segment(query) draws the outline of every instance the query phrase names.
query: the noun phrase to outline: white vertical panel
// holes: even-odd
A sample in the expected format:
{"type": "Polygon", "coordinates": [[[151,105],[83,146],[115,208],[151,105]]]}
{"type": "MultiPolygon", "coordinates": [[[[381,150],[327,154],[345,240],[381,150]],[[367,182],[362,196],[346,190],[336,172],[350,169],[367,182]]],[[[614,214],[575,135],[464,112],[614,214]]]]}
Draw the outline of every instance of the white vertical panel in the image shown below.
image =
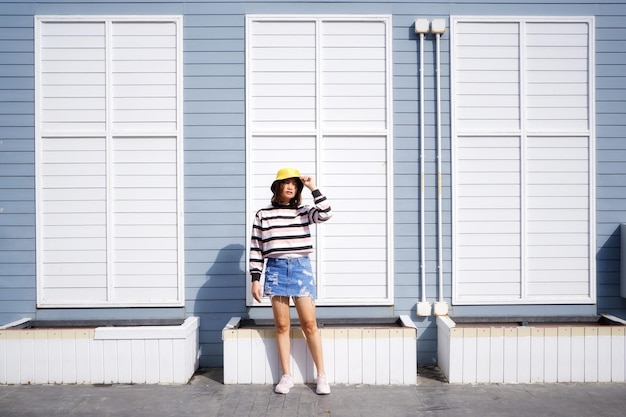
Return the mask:
{"type": "Polygon", "coordinates": [[[409,328],[404,328],[404,384],[411,385],[416,383],[418,365],[417,360],[417,329],[409,328]]]}
{"type": "Polygon", "coordinates": [[[454,328],[450,328],[450,338],[449,340],[450,344],[448,370],[448,382],[455,383],[463,382],[464,337],[463,338],[464,330],[463,328],[452,327],[454,328]]]}
{"type": "Polygon", "coordinates": [[[251,352],[252,360],[250,365],[251,381],[252,384],[264,384],[268,379],[266,375],[267,366],[266,366],[269,360],[266,348],[266,343],[272,343],[272,340],[264,340],[263,338],[265,335],[263,330],[254,329],[251,333],[251,352]],[[268,360],[261,360],[261,358],[267,358],[268,360]]]}
{"type": "Polygon", "coordinates": [[[558,348],[557,369],[557,382],[569,382],[571,379],[572,355],[572,327],[558,327],[558,334],[557,344],[558,348]]]}
{"type": "MultiPolygon", "coordinates": [[[[377,358],[377,348],[376,333],[375,329],[369,328],[364,328],[362,333],[363,341],[363,358],[377,358]]],[[[373,367],[370,361],[370,366],[364,366],[363,373],[363,384],[375,384],[378,382],[377,375],[376,366],[375,362],[373,367]]]]}
{"type": "Polygon", "coordinates": [[[476,379],[476,362],[475,358],[477,357],[477,340],[476,335],[477,333],[475,328],[463,328],[463,341],[462,360],[463,360],[462,373],[463,383],[473,383],[476,379]]]}
{"type": "Polygon", "coordinates": [[[6,384],[20,384],[21,361],[20,337],[19,332],[7,332],[5,342],[6,364],[6,384]]]}
{"type": "Polygon", "coordinates": [[[172,366],[173,374],[173,383],[178,384],[183,384],[189,381],[189,375],[188,371],[185,366],[186,353],[188,341],[186,339],[176,338],[172,338],[173,358],[172,366]]]}
{"type": "Polygon", "coordinates": [[[20,332],[20,384],[32,384],[35,378],[34,359],[34,331],[30,330],[20,332]]]}
{"type": "Polygon", "coordinates": [[[91,379],[92,383],[96,384],[101,383],[105,383],[105,367],[104,360],[105,362],[104,351],[104,341],[100,340],[93,340],[93,338],[90,342],[90,355],[89,366],[91,379]]]}
{"type": "Polygon", "coordinates": [[[531,350],[531,382],[535,383],[544,381],[545,368],[544,367],[545,346],[544,333],[544,328],[531,328],[531,342],[530,346],[531,350]]]}
{"type": "Polygon", "coordinates": [[[585,382],[598,382],[598,364],[599,360],[598,353],[598,327],[585,327],[584,344],[584,350],[585,348],[584,357],[585,382]]]}
{"type": "MultiPolygon", "coordinates": [[[[111,383],[118,380],[118,357],[117,340],[103,340],[103,347],[104,379],[105,383],[111,383]]],[[[160,362],[154,362],[158,364],[160,362]]]]}
{"type": "Polygon", "coordinates": [[[495,327],[491,329],[490,346],[490,370],[489,383],[499,383],[504,381],[505,353],[504,350],[504,329],[500,327],[495,327]]]}
{"type": "Polygon", "coordinates": [[[357,384],[363,382],[363,369],[364,365],[363,346],[363,329],[348,329],[348,349],[349,353],[348,360],[348,383],[353,384],[357,384]]]}
{"type": "Polygon", "coordinates": [[[85,384],[91,382],[90,363],[90,344],[93,337],[93,330],[89,329],[76,329],[75,336],[76,339],[75,344],[76,379],[78,384],[85,384]]]}
{"type": "Polygon", "coordinates": [[[585,382],[585,368],[584,364],[585,360],[585,353],[584,328],[580,327],[573,327],[571,333],[571,382],[585,382]]]}
{"type": "Polygon", "coordinates": [[[544,382],[549,383],[558,381],[558,332],[557,328],[546,328],[544,332],[544,382]]]}
{"type": "Polygon", "coordinates": [[[77,383],[76,354],[76,329],[63,329],[61,332],[62,342],[61,340],[62,358],[62,381],[70,383],[77,383]]]}
{"type": "Polygon", "coordinates": [[[403,332],[403,328],[391,328],[389,331],[389,356],[390,378],[390,384],[404,384],[404,353],[403,332]]]}
{"type": "Polygon", "coordinates": [[[0,383],[4,384],[8,383],[7,381],[8,367],[7,344],[7,332],[0,330],[0,383]]]}
{"type": "MultiPolygon", "coordinates": [[[[35,368],[34,383],[39,384],[48,383],[49,379],[48,368],[49,368],[48,359],[48,330],[44,329],[40,329],[35,332],[34,339],[34,362],[35,368]]],[[[2,350],[0,347],[0,381],[3,381],[1,374],[3,368],[2,363],[2,350]]],[[[88,364],[85,368],[89,371],[90,367],[88,364]]],[[[2,340],[0,335],[0,345],[2,340]]]]}
{"type": "Polygon", "coordinates": [[[145,342],[145,349],[146,371],[146,383],[159,383],[161,380],[161,369],[158,364],[160,359],[159,355],[160,341],[156,339],[146,339],[145,342]]]}
{"type": "Polygon", "coordinates": [[[251,335],[254,330],[248,329],[241,329],[237,331],[237,348],[236,352],[237,370],[237,381],[240,383],[251,383],[252,379],[251,370],[251,365],[252,357],[251,352],[253,352],[251,335]]]}
{"type": "Polygon", "coordinates": [[[224,384],[237,384],[238,368],[237,354],[238,349],[237,347],[238,343],[237,338],[239,331],[235,329],[224,329],[222,333],[223,346],[224,380],[224,384]]]}
{"type": "Polygon", "coordinates": [[[334,383],[334,377],[335,379],[334,371],[335,363],[334,340],[334,329],[326,328],[322,328],[320,331],[322,339],[322,344],[323,354],[325,366],[327,373],[327,379],[330,384],[334,383]]]}
{"type": "Polygon", "coordinates": [[[612,382],[622,382],[626,381],[626,346],[625,329],[622,327],[612,327],[611,346],[611,352],[612,374],[612,382]]]}
{"type": "Polygon", "coordinates": [[[147,365],[146,360],[146,341],[142,339],[138,340],[131,340],[131,365],[130,369],[131,375],[131,379],[133,383],[146,383],[146,369],[147,365]]]}
{"type": "Polygon", "coordinates": [[[491,329],[487,327],[478,327],[476,335],[476,383],[488,383],[490,378],[490,370],[491,366],[490,362],[491,352],[491,329]]]}
{"type": "Polygon", "coordinates": [[[612,370],[613,364],[611,360],[611,328],[606,326],[598,327],[598,382],[611,382],[612,378],[612,370]]]}
{"type": "Polygon", "coordinates": [[[517,371],[519,352],[518,353],[517,327],[504,327],[503,348],[504,355],[503,368],[503,382],[508,383],[512,383],[517,381],[517,371]]]}
{"type": "Polygon", "coordinates": [[[159,383],[174,383],[173,366],[174,362],[173,355],[173,344],[171,339],[158,339],[159,352],[158,356],[159,378],[159,383]]]}
{"type": "Polygon", "coordinates": [[[118,367],[117,373],[118,377],[117,381],[120,383],[132,383],[132,347],[131,340],[119,340],[117,343],[117,369],[118,367]]]}
{"type": "Polygon", "coordinates": [[[531,332],[529,327],[519,327],[517,330],[517,350],[518,354],[517,363],[517,383],[531,383],[531,360],[532,356],[531,349],[531,332]]]}
{"type": "Polygon", "coordinates": [[[48,367],[49,381],[51,383],[63,383],[63,348],[62,331],[58,329],[52,329],[48,331],[48,361],[49,369],[48,367]]]}
{"type": "Polygon", "coordinates": [[[334,378],[335,383],[349,383],[349,357],[350,353],[349,348],[348,329],[340,328],[335,330],[335,355],[334,378]]]}
{"type": "Polygon", "coordinates": [[[376,347],[376,358],[375,362],[376,376],[376,384],[390,384],[390,365],[389,358],[390,354],[389,337],[390,329],[374,329],[376,341],[375,345],[376,347]]]}

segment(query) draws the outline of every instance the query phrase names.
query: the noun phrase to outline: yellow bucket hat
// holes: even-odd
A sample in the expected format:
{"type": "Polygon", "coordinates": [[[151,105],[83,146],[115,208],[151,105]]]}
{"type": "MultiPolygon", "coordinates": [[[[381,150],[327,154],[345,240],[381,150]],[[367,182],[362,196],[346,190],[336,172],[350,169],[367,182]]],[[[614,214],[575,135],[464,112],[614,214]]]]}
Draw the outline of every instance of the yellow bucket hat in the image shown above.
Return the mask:
{"type": "Polygon", "coordinates": [[[270,187],[273,193],[276,185],[281,181],[290,178],[296,178],[297,180],[300,191],[301,191],[303,187],[303,183],[300,179],[301,175],[298,169],[286,167],[287,168],[282,168],[277,172],[276,177],[274,181],[270,187]]]}

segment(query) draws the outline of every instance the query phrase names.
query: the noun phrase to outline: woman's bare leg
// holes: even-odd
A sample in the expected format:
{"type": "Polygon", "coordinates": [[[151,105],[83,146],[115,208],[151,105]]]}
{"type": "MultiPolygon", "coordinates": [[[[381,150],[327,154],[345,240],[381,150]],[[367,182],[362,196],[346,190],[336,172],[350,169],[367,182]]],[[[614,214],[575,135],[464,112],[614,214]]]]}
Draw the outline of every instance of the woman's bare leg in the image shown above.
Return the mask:
{"type": "Polygon", "coordinates": [[[300,325],[305,334],[308,347],[317,370],[318,375],[325,375],[325,371],[321,336],[317,326],[315,306],[314,300],[308,296],[303,297],[294,297],[297,312],[298,314],[300,325]]]}
{"type": "Polygon", "coordinates": [[[282,369],[282,375],[287,374],[291,375],[290,362],[290,326],[289,303],[289,297],[283,296],[272,296],[272,305],[276,335],[276,340],[278,351],[280,364],[282,369]]]}

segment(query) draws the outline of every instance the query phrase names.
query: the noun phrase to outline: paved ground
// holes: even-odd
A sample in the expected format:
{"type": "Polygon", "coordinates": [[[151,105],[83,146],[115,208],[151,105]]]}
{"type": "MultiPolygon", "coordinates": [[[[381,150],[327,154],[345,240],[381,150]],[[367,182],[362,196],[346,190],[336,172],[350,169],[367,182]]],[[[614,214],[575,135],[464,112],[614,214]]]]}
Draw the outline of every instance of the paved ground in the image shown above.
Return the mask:
{"type": "Polygon", "coordinates": [[[626,417],[626,383],[590,384],[454,385],[443,382],[436,368],[421,368],[417,386],[390,386],[334,385],[330,396],[316,396],[313,386],[295,386],[287,396],[274,394],[272,385],[222,385],[222,369],[210,369],[199,371],[189,384],[182,386],[144,385],[86,385],[0,386],[0,417],[27,416],[81,416],[152,417],[169,416],[178,417],[191,416],[248,417],[276,416],[371,417],[431,416],[442,417],[505,417],[547,416],[626,417]]]}

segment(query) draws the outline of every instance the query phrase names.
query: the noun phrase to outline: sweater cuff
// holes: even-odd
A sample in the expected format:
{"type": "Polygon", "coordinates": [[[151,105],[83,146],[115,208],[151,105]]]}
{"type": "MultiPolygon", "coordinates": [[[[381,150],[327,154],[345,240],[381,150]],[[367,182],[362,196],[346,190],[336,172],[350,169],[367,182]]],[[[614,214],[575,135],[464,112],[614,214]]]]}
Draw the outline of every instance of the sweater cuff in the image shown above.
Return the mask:
{"type": "Polygon", "coordinates": [[[261,274],[259,273],[253,273],[250,275],[252,275],[252,279],[253,283],[255,281],[260,281],[261,277],[261,274]]]}

